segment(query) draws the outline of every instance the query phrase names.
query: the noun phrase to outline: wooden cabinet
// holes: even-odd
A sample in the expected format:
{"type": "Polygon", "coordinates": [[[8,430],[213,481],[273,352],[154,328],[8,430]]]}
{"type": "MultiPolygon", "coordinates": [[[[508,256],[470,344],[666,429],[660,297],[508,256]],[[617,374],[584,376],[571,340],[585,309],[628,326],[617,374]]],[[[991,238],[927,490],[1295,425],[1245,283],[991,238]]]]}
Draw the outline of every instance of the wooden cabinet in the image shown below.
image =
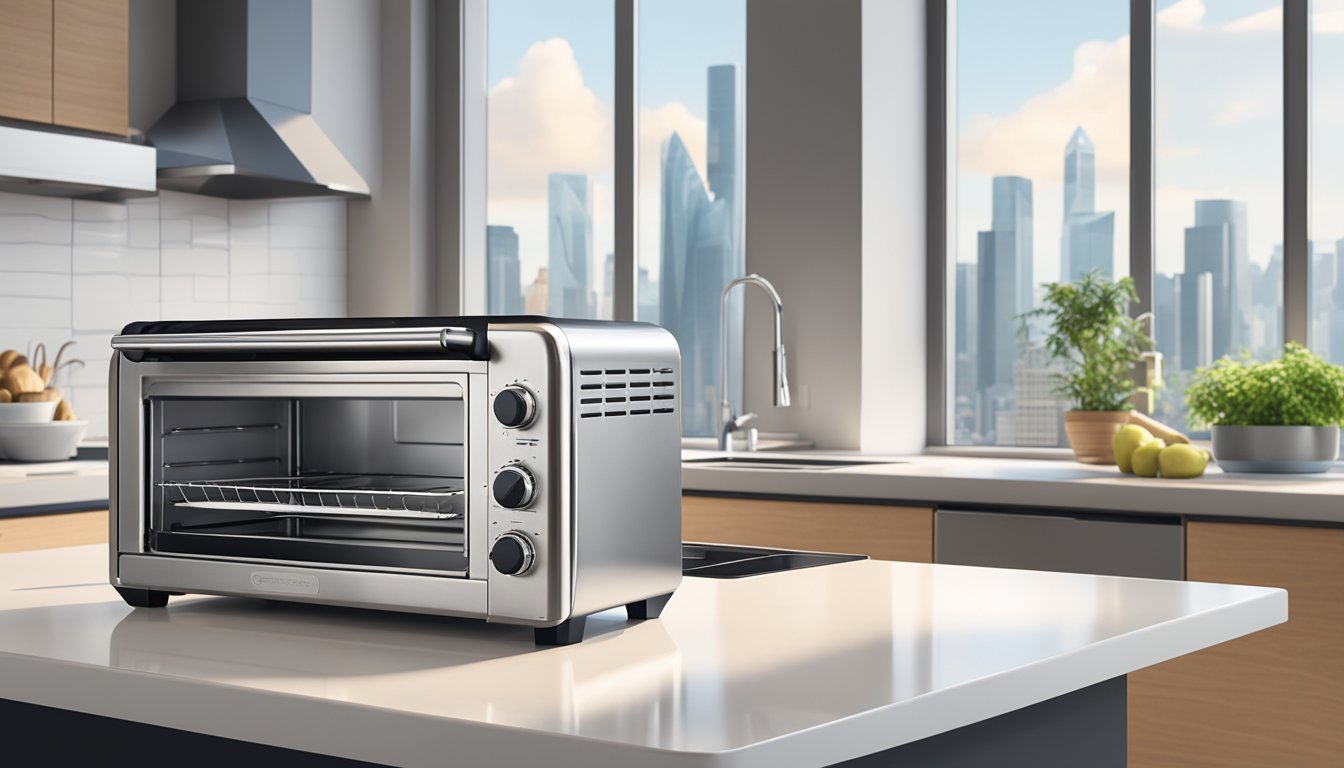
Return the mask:
{"type": "Polygon", "coordinates": [[[126,136],[128,128],[129,86],[129,0],[0,0],[0,116],[126,136]]]}
{"type": "Polygon", "coordinates": [[[685,495],[683,499],[683,540],[690,541],[864,554],[875,559],[932,562],[933,550],[933,513],[932,508],[824,502],[748,499],[685,495]]]}
{"type": "Polygon", "coordinates": [[[47,123],[52,122],[53,46],[53,0],[0,0],[0,117],[47,123]]]}
{"type": "Polygon", "coordinates": [[[53,122],[59,125],[126,136],[128,123],[128,42],[129,0],[54,0],[53,122]]]}
{"type": "Polygon", "coordinates": [[[104,543],[108,542],[109,528],[108,513],[104,511],[8,518],[0,518],[0,554],[31,550],[104,543]]]}
{"type": "Polygon", "coordinates": [[[1344,765],[1344,530],[1294,526],[1204,522],[1189,522],[1187,533],[1187,579],[1192,580],[1282,587],[1289,591],[1289,621],[1285,624],[1130,675],[1130,765],[1135,767],[1306,768],[1344,765]]]}

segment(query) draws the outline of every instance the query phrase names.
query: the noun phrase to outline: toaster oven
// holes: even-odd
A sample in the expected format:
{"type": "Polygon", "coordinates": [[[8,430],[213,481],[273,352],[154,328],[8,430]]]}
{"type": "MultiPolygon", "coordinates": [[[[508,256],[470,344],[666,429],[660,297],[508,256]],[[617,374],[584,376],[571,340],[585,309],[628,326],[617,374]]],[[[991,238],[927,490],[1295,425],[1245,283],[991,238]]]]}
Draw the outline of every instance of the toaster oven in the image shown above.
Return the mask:
{"type": "Polygon", "coordinates": [[[567,644],[581,640],[586,615],[624,605],[632,619],[656,617],[681,579],[679,351],[670,333],[650,324],[515,317],[468,317],[135,323],[114,338],[110,377],[110,579],[133,607],[162,607],[173,593],[232,595],[447,615],[532,626],[538,644],[567,644]]]}

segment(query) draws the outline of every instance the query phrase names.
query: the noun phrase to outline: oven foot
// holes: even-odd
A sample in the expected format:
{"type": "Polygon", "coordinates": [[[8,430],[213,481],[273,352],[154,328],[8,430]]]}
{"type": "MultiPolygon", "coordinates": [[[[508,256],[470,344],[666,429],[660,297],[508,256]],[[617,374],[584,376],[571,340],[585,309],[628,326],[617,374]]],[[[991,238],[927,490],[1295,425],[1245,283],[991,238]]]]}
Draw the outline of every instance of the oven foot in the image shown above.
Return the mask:
{"type": "Polygon", "coordinates": [[[167,605],[171,593],[147,589],[123,587],[114,587],[128,605],[139,608],[161,608],[167,605]]]}
{"type": "Polygon", "coordinates": [[[572,617],[553,627],[534,628],[534,643],[539,646],[562,646],[575,644],[582,641],[586,622],[586,616],[572,617]]]}
{"type": "Polygon", "coordinates": [[[658,618],[666,605],[671,598],[673,593],[666,594],[627,604],[626,607],[628,618],[632,620],[642,620],[658,618]]]}

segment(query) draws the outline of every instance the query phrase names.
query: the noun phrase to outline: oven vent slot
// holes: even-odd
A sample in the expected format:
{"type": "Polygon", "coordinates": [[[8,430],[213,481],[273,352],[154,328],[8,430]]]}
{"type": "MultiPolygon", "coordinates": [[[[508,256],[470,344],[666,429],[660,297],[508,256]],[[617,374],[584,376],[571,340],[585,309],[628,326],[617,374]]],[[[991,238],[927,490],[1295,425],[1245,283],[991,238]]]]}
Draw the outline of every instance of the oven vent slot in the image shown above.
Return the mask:
{"type": "Polygon", "coordinates": [[[625,367],[584,368],[579,370],[579,418],[619,417],[623,418],[660,415],[674,413],[677,399],[675,371],[671,368],[633,363],[625,367]]]}

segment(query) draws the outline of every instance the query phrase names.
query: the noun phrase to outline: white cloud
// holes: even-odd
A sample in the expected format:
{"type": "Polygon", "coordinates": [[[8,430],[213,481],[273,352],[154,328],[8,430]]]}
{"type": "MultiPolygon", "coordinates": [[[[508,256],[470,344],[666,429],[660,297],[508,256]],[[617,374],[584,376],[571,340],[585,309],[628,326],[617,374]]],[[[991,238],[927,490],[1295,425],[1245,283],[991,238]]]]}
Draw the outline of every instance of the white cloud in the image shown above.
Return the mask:
{"type": "Polygon", "coordinates": [[[609,106],[601,102],[595,93],[586,85],[570,44],[559,37],[530,45],[519,63],[517,74],[500,82],[489,94],[489,160],[491,202],[504,199],[525,200],[545,199],[547,174],[555,172],[597,173],[609,172],[612,166],[612,124],[609,106]]]}
{"type": "Polygon", "coordinates": [[[1314,12],[1312,19],[1312,33],[1319,35],[1339,35],[1344,34],[1344,9],[1314,12]]]}
{"type": "Polygon", "coordinates": [[[1282,30],[1282,7],[1276,6],[1229,22],[1224,28],[1227,32],[1240,33],[1247,33],[1277,31],[1282,30]]]}
{"type": "Polygon", "coordinates": [[[1194,30],[1202,28],[1205,11],[1204,3],[1200,0],[1180,0],[1169,7],[1157,13],[1156,18],[1157,25],[1168,29],[1179,29],[1194,30]]]}
{"type": "Polygon", "coordinates": [[[1095,41],[1082,44],[1074,53],[1072,72],[1066,82],[1026,101],[1016,112],[1006,116],[981,114],[970,116],[960,138],[958,162],[962,173],[1023,175],[1041,183],[1058,183],[1062,173],[1064,147],[1077,126],[1083,126],[1095,144],[1099,184],[1120,182],[1127,178],[1129,150],[1129,106],[1127,97],[1129,77],[1129,41],[1127,37],[1114,41],[1095,41]]]}

